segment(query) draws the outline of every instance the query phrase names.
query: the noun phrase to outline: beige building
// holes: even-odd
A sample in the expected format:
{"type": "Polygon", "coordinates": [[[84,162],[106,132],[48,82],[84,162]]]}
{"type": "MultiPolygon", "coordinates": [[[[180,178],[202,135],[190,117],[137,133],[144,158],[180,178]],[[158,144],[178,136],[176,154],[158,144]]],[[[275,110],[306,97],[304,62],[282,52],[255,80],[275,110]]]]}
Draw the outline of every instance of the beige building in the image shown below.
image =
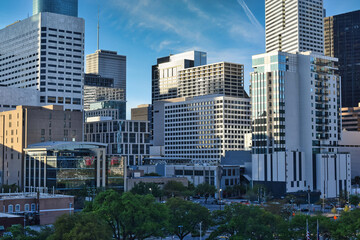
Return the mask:
{"type": "Polygon", "coordinates": [[[342,110],[342,128],[347,130],[348,131],[360,131],[360,104],[359,102],[358,107],[344,107],[340,110],[342,110]]]}
{"type": "Polygon", "coordinates": [[[22,188],[24,149],[31,144],[48,141],[81,141],[83,133],[83,113],[75,111],[64,111],[62,106],[51,105],[42,107],[17,106],[16,110],[8,111],[0,113],[0,174],[1,172],[0,184],[16,184],[22,188]]]}
{"type": "Polygon", "coordinates": [[[131,120],[144,121],[149,121],[151,120],[151,116],[152,106],[149,104],[141,104],[143,105],[139,105],[135,108],[132,108],[131,111],[131,120]]]}

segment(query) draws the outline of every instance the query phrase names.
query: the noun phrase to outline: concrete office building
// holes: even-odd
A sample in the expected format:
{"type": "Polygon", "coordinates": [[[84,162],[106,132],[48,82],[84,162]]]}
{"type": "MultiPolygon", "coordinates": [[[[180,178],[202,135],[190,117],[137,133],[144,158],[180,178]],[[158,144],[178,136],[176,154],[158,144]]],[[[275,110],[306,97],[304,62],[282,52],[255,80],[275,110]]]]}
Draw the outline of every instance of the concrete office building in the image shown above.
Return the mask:
{"type": "Polygon", "coordinates": [[[14,110],[0,113],[0,158],[1,184],[15,184],[21,187],[23,186],[23,164],[24,154],[23,149],[27,147],[31,144],[48,141],[82,141],[83,117],[81,112],[73,111],[64,111],[62,106],[51,106],[37,107],[19,106],[14,110]]]}
{"type": "Polygon", "coordinates": [[[24,188],[26,192],[37,188],[42,189],[53,189],[57,191],[65,192],[71,190],[80,190],[85,186],[97,188],[106,186],[106,171],[107,167],[106,154],[106,144],[82,142],[45,142],[30,145],[24,149],[26,156],[24,160],[24,188]]]}
{"type": "Polygon", "coordinates": [[[42,12],[48,12],[65,15],[76,17],[78,17],[78,0],[33,0],[33,15],[35,15],[42,12]]]}
{"type": "Polygon", "coordinates": [[[90,103],[89,110],[85,111],[85,120],[86,120],[91,117],[111,117],[113,121],[114,120],[125,120],[126,118],[126,102],[124,101],[111,100],[107,101],[101,101],[90,103]]]}
{"type": "Polygon", "coordinates": [[[244,135],[251,132],[251,123],[250,98],[237,98],[220,95],[207,95],[193,98],[182,98],[159,101],[154,103],[154,123],[154,146],[165,146],[164,156],[172,158],[188,158],[197,163],[204,163],[217,164],[227,151],[244,150],[244,135]]]}
{"type": "Polygon", "coordinates": [[[103,87],[109,87],[113,88],[114,86],[114,79],[112,78],[103,77],[99,75],[95,74],[85,74],[84,81],[84,85],[86,86],[103,87]]]}
{"type": "Polygon", "coordinates": [[[93,86],[89,86],[85,85],[84,88],[84,109],[85,111],[90,110],[90,105],[93,103],[104,101],[117,101],[124,102],[126,109],[125,93],[124,89],[119,88],[105,87],[93,86]]]}
{"type": "Polygon", "coordinates": [[[128,161],[128,165],[142,165],[143,158],[149,155],[150,140],[149,123],[148,121],[113,120],[108,118],[100,117],[95,117],[93,118],[88,118],[85,124],[84,140],[87,142],[98,142],[107,144],[107,153],[108,157],[116,156],[117,157],[126,157],[128,161]]]}
{"type": "Polygon", "coordinates": [[[175,98],[179,97],[178,89],[180,85],[177,77],[179,71],[187,68],[199,66],[207,64],[207,56],[206,52],[192,51],[182,53],[160,58],[157,59],[157,65],[152,66],[152,102],[164,99],[175,98]]]}
{"type": "Polygon", "coordinates": [[[343,191],[350,191],[351,186],[350,155],[339,152],[337,146],[341,137],[340,98],[340,78],[335,72],[337,59],[309,52],[299,53],[272,52],[253,56],[253,65],[254,71],[251,76],[252,121],[253,127],[252,145],[253,159],[253,171],[252,175],[254,183],[266,184],[275,194],[281,195],[285,193],[309,190],[321,192],[322,196],[328,198],[337,197],[343,191]]]}
{"type": "Polygon", "coordinates": [[[135,108],[132,108],[131,111],[131,120],[149,121],[151,121],[152,117],[152,105],[148,104],[141,104],[143,105],[139,105],[135,108]]]}
{"type": "Polygon", "coordinates": [[[86,74],[96,74],[106,78],[112,78],[114,81],[114,87],[123,89],[126,94],[126,56],[118,55],[117,52],[104,50],[98,50],[94,53],[86,56],[86,74]]]}
{"type": "Polygon", "coordinates": [[[247,96],[244,89],[244,67],[242,64],[238,64],[225,62],[218,63],[210,64],[196,67],[188,68],[178,71],[178,75],[177,77],[179,85],[178,89],[178,93],[179,97],[192,97],[204,95],[219,94],[223,94],[227,96],[238,97],[243,97],[247,96]]]}
{"type": "Polygon", "coordinates": [[[324,25],[325,49],[325,55],[338,58],[339,75],[341,76],[342,107],[356,107],[360,101],[360,47],[359,49],[360,41],[360,10],[324,18],[324,25]]]}
{"type": "Polygon", "coordinates": [[[19,21],[0,30],[0,84],[8,87],[27,88],[39,91],[39,101],[41,105],[56,104],[63,105],[66,110],[82,110],[83,78],[84,37],[85,27],[84,20],[73,16],[63,15],[47,12],[42,12],[24,20],[19,21]]]}
{"type": "Polygon", "coordinates": [[[358,131],[349,131],[345,130],[343,131],[342,132],[342,138],[340,142],[339,140],[339,151],[342,152],[349,152],[351,156],[351,174],[352,178],[355,178],[356,176],[360,176],[360,132],[358,131]]]}
{"type": "Polygon", "coordinates": [[[12,87],[0,86],[0,112],[12,110],[16,109],[16,106],[22,105],[39,106],[40,104],[40,92],[35,89],[31,89],[21,88],[12,87]]]}
{"type": "Polygon", "coordinates": [[[341,109],[342,125],[342,129],[344,129],[347,131],[360,131],[360,104],[359,102],[358,107],[344,107],[341,109]]]}
{"type": "Polygon", "coordinates": [[[266,38],[266,52],[276,51],[291,52],[311,51],[315,53],[323,54],[324,50],[323,41],[323,19],[324,15],[323,4],[323,0],[266,0],[265,3],[266,38]]]}

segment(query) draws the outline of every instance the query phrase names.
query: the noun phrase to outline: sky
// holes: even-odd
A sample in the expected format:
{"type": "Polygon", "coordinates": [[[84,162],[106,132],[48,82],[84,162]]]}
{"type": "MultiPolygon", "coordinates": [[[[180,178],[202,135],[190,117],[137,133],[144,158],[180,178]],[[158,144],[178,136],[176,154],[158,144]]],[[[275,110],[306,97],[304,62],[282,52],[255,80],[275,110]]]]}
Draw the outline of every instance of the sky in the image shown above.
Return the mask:
{"type": "MultiPolygon", "coordinates": [[[[79,17],[84,18],[86,26],[85,39],[85,54],[93,53],[97,47],[97,22],[98,8],[100,13],[100,49],[111,50],[127,56],[127,118],[131,118],[130,109],[140,104],[151,103],[151,66],[156,64],[157,58],[190,50],[204,51],[208,53],[208,63],[224,61],[245,64],[245,88],[248,92],[251,67],[251,55],[265,53],[265,17],[264,0],[100,0],[79,0],[79,17]]],[[[32,0],[0,0],[0,29],[18,20],[22,20],[32,15],[32,0]]],[[[328,16],[339,14],[360,9],[360,0],[343,0],[340,5],[338,0],[324,0],[324,6],[328,16]]]]}

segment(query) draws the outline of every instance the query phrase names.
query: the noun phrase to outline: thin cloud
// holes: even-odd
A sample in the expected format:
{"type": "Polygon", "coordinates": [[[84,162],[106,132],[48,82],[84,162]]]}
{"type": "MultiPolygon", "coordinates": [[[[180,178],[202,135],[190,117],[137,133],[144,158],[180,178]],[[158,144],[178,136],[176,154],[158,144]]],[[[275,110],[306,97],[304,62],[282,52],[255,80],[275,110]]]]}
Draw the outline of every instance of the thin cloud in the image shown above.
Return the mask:
{"type": "Polygon", "coordinates": [[[243,9],[248,18],[253,25],[259,29],[263,30],[264,29],[260,22],[257,19],[250,9],[248,7],[244,0],[237,0],[237,1],[243,9]]]}

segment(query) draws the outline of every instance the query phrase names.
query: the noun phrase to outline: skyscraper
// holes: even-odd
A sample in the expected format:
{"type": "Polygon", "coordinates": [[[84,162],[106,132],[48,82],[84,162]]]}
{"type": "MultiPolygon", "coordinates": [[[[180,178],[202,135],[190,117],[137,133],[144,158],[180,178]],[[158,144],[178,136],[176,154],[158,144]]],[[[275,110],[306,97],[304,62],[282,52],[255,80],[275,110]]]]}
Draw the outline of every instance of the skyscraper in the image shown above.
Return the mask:
{"type": "Polygon", "coordinates": [[[157,65],[152,66],[152,102],[164,99],[175,98],[179,97],[179,89],[180,85],[177,77],[179,71],[187,68],[200,66],[207,64],[207,56],[206,52],[192,51],[182,53],[168,56],[157,59],[157,65]]]}
{"type": "Polygon", "coordinates": [[[33,0],[33,15],[35,15],[42,12],[48,12],[77,17],[78,17],[78,0],[33,0]]]}
{"type": "Polygon", "coordinates": [[[120,88],[124,89],[125,94],[126,92],[126,56],[118,55],[117,52],[104,50],[98,50],[94,53],[86,56],[86,74],[96,74],[102,77],[107,78],[112,78],[114,81],[114,88],[120,88]]]}
{"type": "Polygon", "coordinates": [[[350,154],[339,152],[337,145],[341,137],[341,125],[340,110],[341,106],[340,93],[340,78],[337,73],[337,59],[323,55],[323,49],[322,17],[323,13],[322,0],[273,0],[266,0],[266,47],[267,53],[253,56],[252,62],[254,71],[251,75],[251,93],[253,141],[252,148],[252,175],[254,183],[266,185],[273,195],[280,196],[286,193],[301,191],[311,191],[320,192],[323,198],[338,197],[343,191],[348,192],[351,187],[351,163],[350,154]]]}
{"type": "Polygon", "coordinates": [[[42,12],[31,17],[8,26],[0,30],[0,84],[9,87],[25,88],[36,89],[40,94],[40,105],[45,105],[52,104],[63,105],[66,110],[82,110],[83,73],[84,41],[85,24],[83,19],[75,17],[47,12],[42,12]]]}
{"type": "Polygon", "coordinates": [[[323,0],[265,0],[265,7],[266,29],[266,52],[276,51],[293,52],[311,51],[322,54],[324,50],[323,43],[323,0]]]}
{"type": "Polygon", "coordinates": [[[360,100],[360,25],[360,10],[338,15],[325,18],[324,20],[325,50],[325,54],[328,56],[339,58],[339,74],[341,77],[341,84],[342,106],[345,107],[357,107],[360,100]]]}

